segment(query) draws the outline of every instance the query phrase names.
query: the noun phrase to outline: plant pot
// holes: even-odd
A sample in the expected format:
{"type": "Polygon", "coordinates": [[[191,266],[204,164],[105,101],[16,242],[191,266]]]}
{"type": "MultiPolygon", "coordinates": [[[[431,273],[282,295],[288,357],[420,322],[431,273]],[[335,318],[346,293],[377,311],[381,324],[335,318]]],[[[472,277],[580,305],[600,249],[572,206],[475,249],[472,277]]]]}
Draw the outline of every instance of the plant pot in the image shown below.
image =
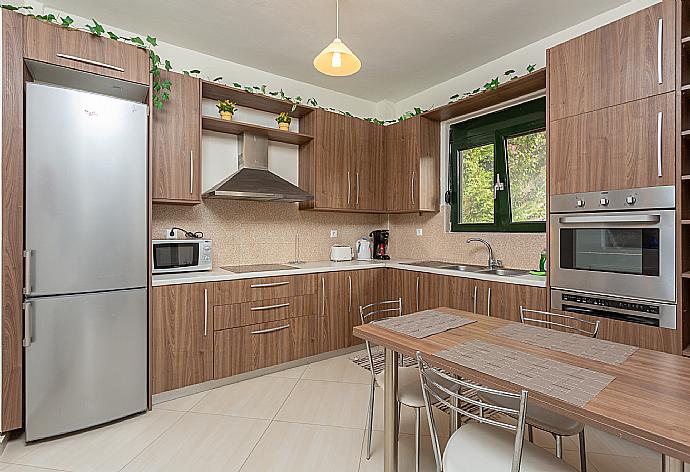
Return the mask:
{"type": "Polygon", "coordinates": [[[289,131],[289,129],[290,123],[280,122],[282,123],[278,123],[280,129],[284,131],[289,131]]]}
{"type": "Polygon", "coordinates": [[[221,111],[220,114],[220,116],[222,120],[231,121],[233,117],[233,113],[225,111],[221,111]]]}

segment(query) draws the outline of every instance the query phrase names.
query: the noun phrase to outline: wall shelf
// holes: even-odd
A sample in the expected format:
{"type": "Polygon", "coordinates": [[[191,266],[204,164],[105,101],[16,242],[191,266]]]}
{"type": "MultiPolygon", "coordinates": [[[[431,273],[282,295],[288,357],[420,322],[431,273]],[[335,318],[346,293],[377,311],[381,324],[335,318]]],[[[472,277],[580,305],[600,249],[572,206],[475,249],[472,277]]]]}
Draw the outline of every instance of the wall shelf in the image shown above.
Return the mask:
{"type": "Polygon", "coordinates": [[[543,68],[500,85],[494,90],[487,91],[478,93],[452,103],[435,108],[422,114],[426,118],[438,121],[444,121],[493,106],[533,93],[546,89],[546,68],[543,68]]]}
{"type": "Polygon", "coordinates": [[[266,137],[270,140],[289,144],[298,145],[304,144],[312,140],[313,136],[302,133],[286,131],[274,128],[270,128],[258,125],[234,121],[228,121],[217,118],[204,116],[202,119],[202,130],[213,131],[228,134],[238,135],[244,132],[248,132],[266,137]]]}
{"type": "Polygon", "coordinates": [[[244,90],[217,83],[201,80],[202,98],[217,100],[224,100],[228,99],[234,102],[240,107],[246,107],[277,114],[284,112],[288,112],[292,118],[300,118],[312,112],[315,108],[303,105],[297,105],[295,111],[292,111],[293,104],[288,101],[257,93],[251,93],[244,90]]]}

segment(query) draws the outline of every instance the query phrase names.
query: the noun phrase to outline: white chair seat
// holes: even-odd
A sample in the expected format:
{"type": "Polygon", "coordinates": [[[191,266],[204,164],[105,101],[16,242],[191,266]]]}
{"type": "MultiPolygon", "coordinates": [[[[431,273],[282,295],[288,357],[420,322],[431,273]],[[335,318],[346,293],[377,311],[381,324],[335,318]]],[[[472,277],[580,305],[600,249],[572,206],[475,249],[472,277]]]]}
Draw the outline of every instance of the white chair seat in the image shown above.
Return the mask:
{"type": "MultiPolygon", "coordinates": [[[[404,405],[415,408],[420,408],[425,406],[419,371],[417,367],[398,367],[398,400],[404,405]]],[[[385,371],[383,371],[375,377],[378,385],[383,389],[385,381],[385,371]]]]}
{"type": "MultiPolygon", "coordinates": [[[[513,458],[515,439],[514,432],[504,430],[490,425],[477,423],[469,423],[461,427],[450,437],[443,456],[443,472],[503,472],[510,471],[513,458]]],[[[576,470],[543,449],[526,441],[524,442],[520,472],[576,472],[576,470]]]]}
{"type": "MultiPolygon", "coordinates": [[[[528,403],[526,414],[526,423],[548,432],[561,436],[573,436],[579,434],[584,428],[583,424],[574,420],[532,403],[528,403]]],[[[519,409],[519,400],[486,393],[479,393],[479,396],[482,401],[499,406],[515,409],[519,409]]]]}

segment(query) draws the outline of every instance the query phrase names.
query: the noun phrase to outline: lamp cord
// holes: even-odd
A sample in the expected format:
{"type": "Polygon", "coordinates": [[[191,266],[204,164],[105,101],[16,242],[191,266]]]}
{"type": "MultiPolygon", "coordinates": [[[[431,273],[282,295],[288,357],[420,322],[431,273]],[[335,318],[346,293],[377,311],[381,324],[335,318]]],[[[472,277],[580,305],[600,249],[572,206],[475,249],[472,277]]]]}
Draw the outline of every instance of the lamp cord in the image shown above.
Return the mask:
{"type": "Polygon", "coordinates": [[[339,0],[336,0],[336,38],[339,38],[339,0]]]}

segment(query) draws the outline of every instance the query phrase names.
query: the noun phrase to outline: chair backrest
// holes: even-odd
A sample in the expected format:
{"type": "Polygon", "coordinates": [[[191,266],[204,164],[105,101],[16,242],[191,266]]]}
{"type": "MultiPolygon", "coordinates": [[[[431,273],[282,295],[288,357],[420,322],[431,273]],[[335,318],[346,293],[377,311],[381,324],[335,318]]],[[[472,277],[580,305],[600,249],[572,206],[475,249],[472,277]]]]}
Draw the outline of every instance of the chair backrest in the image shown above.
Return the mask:
{"type": "Polygon", "coordinates": [[[534,324],[549,327],[560,327],[567,331],[594,338],[598,336],[600,321],[593,322],[580,319],[572,316],[544,311],[527,309],[520,305],[520,319],[523,324],[534,324]],[[538,318],[533,315],[544,317],[545,318],[538,318]]]}
{"type": "MultiPolygon", "coordinates": [[[[402,316],[402,298],[396,300],[382,301],[373,303],[366,305],[360,305],[359,308],[360,317],[362,325],[364,325],[372,321],[376,321],[395,316],[402,316]],[[386,314],[386,316],[377,316],[382,314],[386,314]]],[[[371,374],[374,381],[376,377],[376,373],[373,359],[373,355],[370,342],[365,340],[371,374]]],[[[402,355],[401,360],[402,363],[402,355]]]]}
{"type": "Polygon", "coordinates": [[[429,365],[418,350],[416,354],[421,380],[423,393],[437,466],[437,470],[441,471],[442,457],[438,434],[431,406],[435,403],[441,403],[450,409],[451,414],[460,414],[484,424],[515,432],[514,451],[511,472],[519,472],[522,456],[528,392],[524,389],[519,393],[503,391],[490,388],[464,380],[457,379],[440,370],[429,365]],[[484,402],[480,400],[477,393],[483,393],[519,400],[519,409],[514,409],[484,402]],[[499,413],[516,421],[502,421],[501,416],[489,417],[476,413],[476,406],[482,411],[489,411],[499,413]]]}

